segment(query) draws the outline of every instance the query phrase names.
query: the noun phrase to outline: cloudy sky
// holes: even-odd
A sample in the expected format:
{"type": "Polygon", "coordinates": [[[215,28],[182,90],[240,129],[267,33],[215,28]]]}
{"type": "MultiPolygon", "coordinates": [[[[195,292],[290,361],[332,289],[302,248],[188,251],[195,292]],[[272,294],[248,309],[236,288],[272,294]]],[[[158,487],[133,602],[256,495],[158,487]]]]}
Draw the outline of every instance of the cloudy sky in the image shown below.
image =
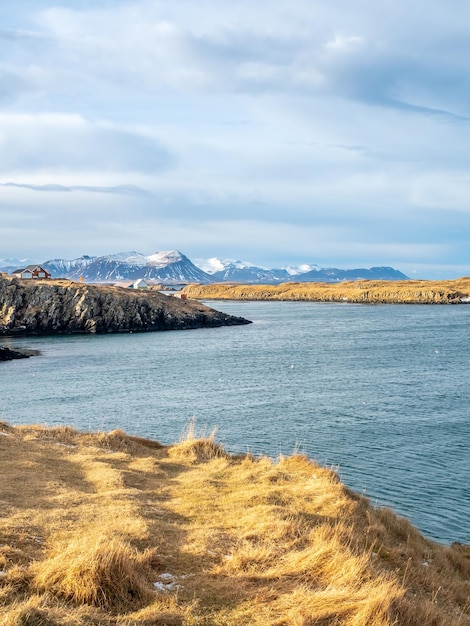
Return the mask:
{"type": "Polygon", "coordinates": [[[23,0],[3,3],[0,30],[0,258],[13,257],[40,261],[133,250],[149,255],[158,250],[179,249],[191,258],[212,257],[235,258],[270,267],[303,263],[344,268],[390,265],[413,277],[434,278],[470,275],[470,4],[465,0],[436,1],[308,0],[23,0]]]}

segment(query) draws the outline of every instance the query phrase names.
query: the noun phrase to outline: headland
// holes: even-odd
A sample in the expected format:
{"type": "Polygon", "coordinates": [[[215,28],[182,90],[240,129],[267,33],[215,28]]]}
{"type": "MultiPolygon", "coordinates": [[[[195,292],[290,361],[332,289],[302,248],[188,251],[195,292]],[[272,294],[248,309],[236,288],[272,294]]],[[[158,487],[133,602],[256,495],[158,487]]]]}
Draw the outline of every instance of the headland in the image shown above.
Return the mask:
{"type": "Polygon", "coordinates": [[[277,285],[252,285],[230,284],[188,285],[183,291],[188,297],[209,300],[269,300],[286,301],[343,302],[363,304],[459,304],[470,303],[470,277],[466,277],[455,280],[439,281],[406,280],[402,281],[384,281],[364,280],[336,283],[284,283],[277,285]]]}
{"type": "Polygon", "coordinates": [[[10,277],[3,274],[0,278],[0,335],[20,335],[25,336],[82,333],[146,332],[168,330],[178,330],[248,324],[248,320],[219,312],[195,301],[163,295],[157,291],[141,291],[120,287],[79,283],[66,280],[26,280],[10,277]]]}

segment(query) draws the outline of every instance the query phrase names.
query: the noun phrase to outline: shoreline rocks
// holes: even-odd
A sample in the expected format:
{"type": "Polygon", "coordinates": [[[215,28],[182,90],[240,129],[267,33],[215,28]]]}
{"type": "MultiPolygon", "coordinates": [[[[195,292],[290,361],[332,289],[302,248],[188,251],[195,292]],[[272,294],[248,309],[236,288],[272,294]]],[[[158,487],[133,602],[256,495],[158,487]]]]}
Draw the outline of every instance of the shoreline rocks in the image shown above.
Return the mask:
{"type": "Polygon", "coordinates": [[[138,292],[121,287],[91,285],[62,280],[27,281],[16,278],[0,276],[0,336],[21,336],[90,333],[146,332],[169,330],[179,330],[250,324],[249,320],[217,311],[196,301],[175,298],[161,294],[157,291],[138,292]]]}
{"type": "Polygon", "coordinates": [[[5,346],[0,346],[0,362],[4,361],[8,361],[18,359],[28,358],[31,356],[35,356],[39,354],[39,351],[27,349],[17,349],[13,350],[5,346]]]}

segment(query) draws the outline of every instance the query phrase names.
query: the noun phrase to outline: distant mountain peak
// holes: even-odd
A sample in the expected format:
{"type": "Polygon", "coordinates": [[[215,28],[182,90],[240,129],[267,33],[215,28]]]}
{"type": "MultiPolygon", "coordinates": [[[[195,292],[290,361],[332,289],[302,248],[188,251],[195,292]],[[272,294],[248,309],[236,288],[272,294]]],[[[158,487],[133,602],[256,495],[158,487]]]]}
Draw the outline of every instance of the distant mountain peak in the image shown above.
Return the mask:
{"type": "Polygon", "coordinates": [[[125,252],[120,252],[98,257],[84,257],[70,261],[58,259],[43,263],[44,267],[55,277],[63,277],[75,280],[80,278],[87,282],[107,282],[126,281],[133,282],[140,278],[160,283],[181,283],[198,282],[205,283],[210,282],[210,277],[204,272],[198,268],[184,255],[179,250],[157,252],[148,256],[135,251],[125,252]]]}
{"type": "Polygon", "coordinates": [[[3,258],[5,259],[0,259],[0,265],[7,265],[24,264],[28,264],[32,262],[28,259],[8,258],[3,258]]]}
{"type": "MultiPolygon", "coordinates": [[[[213,257],[206,259],[197,259],[195,264],[179,250],[166,250],[147,255],[134,251],[119,252],[98,257],[86,255],[73,260],[53,259],[40,264],[55,277],[62,277],[74,280],[80,278],[87,282],[108,282],[125,281],[134,282],[140,278],[164,284],[226,282],[256,284],[277,284],[290,281],[303,282],[339,282],[365,279],[386,280],[405,280],[407,276],[389,266],[353,269],[321,268],[311,264],[302,264],[298,266],[286,266],[280,269],[270,269],[243,261],[213,257]]],[[[32,261],[15,259],[0,259],[0,270],[11,272],[32,261]]]]}
{"type": "Polygon", "coordinates": [[[266,283],[278,283],[284,280],[289,280],[289,275],[283,270],[271,270],[267,268],[254,265],[248,262],[234,259],[221,259],[213,257],[206,260],[200,259],[195,263],[208,274],[214,282],[266,283]]]}
{"type": "Polygon", "coordinates": [[[312,271],[313,270],[318,267],[317,265],[313,264],[302,264],[297,266],[293,266],[289,265],[284,267],[283,269],[286,270],[289,275],[294,276],[312,271]]]}
{"type": "Polygon", "coordinates": [[[114,261],[127,263],[133,265],[140,265],[145,262],[146,257],[142,254],[135,251],[128,252],[120,252],[108,255],[104,255],[104,257],[98,257],[101,258],[106,258],[114,261]]]}
{"type": "Polygon", "coordinates": [[[182,261],[188,258],[178,250],[172,250],[168,251],[158,251],[153,254],[146,257],[148,264],[157,267],[164,267],[172,263],[177,263],[182,261]]]}
{"type": "Polygon", "coordinates": [[[48,271],[54,277],[67,277],[74,272],[82,272],[84,268],[91,264],[96,257],[94,257],[87,255],[83,255],[83,256],[72,260],[58,259],[52,259],[41,263],[42,267],[48,271]]]}
{"type": "MultiPolygon", "coordinates": [[[[194,261],[196,266],[197,266],[208,274],[213,274],[231,269],[238,269],[238,270],[255,267],[253,264],[247,261],[242,261],[235,259],[221,259],[216,257],[212,257],[207,259],[197,259],[194,261]]],[[[268,268],[258,268],[263,270],[268,268]]]]}

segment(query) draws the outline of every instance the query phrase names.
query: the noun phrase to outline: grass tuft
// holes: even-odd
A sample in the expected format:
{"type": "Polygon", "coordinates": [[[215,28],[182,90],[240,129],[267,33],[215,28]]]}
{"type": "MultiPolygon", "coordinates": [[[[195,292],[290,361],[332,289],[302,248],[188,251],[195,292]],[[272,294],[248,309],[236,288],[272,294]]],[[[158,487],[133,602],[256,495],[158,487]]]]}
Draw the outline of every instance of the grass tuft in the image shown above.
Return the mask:
{"type": "Polygon", "coordinates": [[[41,592],[47,592],[65,600],[78,604],[85,604],[99,607],[111,612],[127,611],[131,607],[137,607],[151,600],[153,593],[150,586],[150,573],[147,560],[148,554],[143,558],[128,544],[117,538],[85,536],[64,544],[60,543],[53,548],[49,557],[33,567],[35,587],[41,592]]]}
{"type": "Polygon", "coordinates": [[[197,463],[209,461],[218,458],[226,458],[227,454],[222,446],[209,439],[204,439],[202,440],[186,441],[170,447],[169,452],[169,457],[177,459],[184,459],[192,463],[197,463]]]}
{"type": "Polygon", "coordinates": [[[196,430],[195,421],[194,417],[189,423],[182,435],[179,443],[169,447],[169,457],[184,459],[192,463],[204,462],[219,458],[227,458],[227,454],[222,445],[215,442],[215,437],[217,432],[217,428],[213,429],[208,437],[205,433],[197,435],[196,430]]]}

